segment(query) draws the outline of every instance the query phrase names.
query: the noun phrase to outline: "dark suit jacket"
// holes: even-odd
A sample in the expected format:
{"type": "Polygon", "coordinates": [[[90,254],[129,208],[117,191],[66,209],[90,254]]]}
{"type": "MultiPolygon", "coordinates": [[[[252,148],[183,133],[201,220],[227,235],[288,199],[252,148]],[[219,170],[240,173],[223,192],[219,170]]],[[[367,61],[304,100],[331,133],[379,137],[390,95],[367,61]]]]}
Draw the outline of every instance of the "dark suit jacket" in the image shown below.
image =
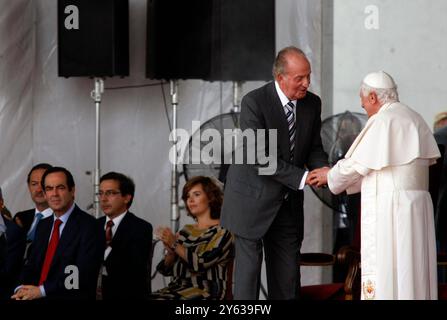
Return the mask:
{"type": "MultiPolygon", "coordinates": [[[[82,298],[95,298],[97,278],[101,260],[101,248],[97,231],[95,218],[83,211],[76,205],[63,230],[53,259],[46,280],[43,284],[46,294],[48,298],[64,299],[73,298],[77,299],[82,298]],[[65,285],[65,281],[68,277],[73,275],[73,273],[65,273],[68,266],[77,266],[79,273],[79,289],[67,289],[65,285]]],[[[36,235],[31,248],[29,258],[22,273],[21,284],[27,284],[38,285],[54,220],[53,215],[40,221],[36,230],[36,235]]]]}
{"type": "Polygon", "coordinates": [[[287,120],[279,97],[276,91],[274,82],[271,82],[249,93],[242,100],[242,104],[240,124],[242,130],[251,129],[277,129],[277,169],[273,175],[258,175],[258,165],[244,164],[237,164],[231,165],[227,177],[221,221],[222,225],[239,236],[250,239],[259,239],[263,237],[272,223],[287,193],[289,193],[292,208],[297,211],[298,234],[301,240],[303,235],[303,191],[298,190],[306,166],[311,169],[327,165],[327,156],[322,147],[320,131],[321,125],[321,101],[319,97],[309,91],[304,99],[297,101],[296,112],[296,136],[293,163],[290,162],[290,146],[287,120]]]}
{"type": "Polygon", "coordinates": [[[8,299],[13,293],[14,288],[17,286],[23,262],[23,257],[26,246],[26,232],[20,227],[11,221],[4,219],[6,227],[6,233],[0,240],[4,245],[0,245],[0,299],[8,299]]]}
{"type": "MultiPolygon", "coordinates": [[[[109,299],[142,299],[147,297],[150,292],[150,272],[149,268],[152,255],[152,225],[144,220],[137,217],[129,211],[119,225],[112,239],[112,250],[104,263],[108,275],[102,278],[102,283],[103,287],[102,292],[104,300],[109,299]]],[[[105,224],[106,218],[105,216],[98,219],[98,231],[101,236],[101,243],[103,243],[103,253],[106,248],[105,243],[105,224]]]]}
{"type": "Polygon", "coordinates": [[[440,185],[439,189],[437,206],[435,206],[436,217],[436,228],[438,245],[441,252],[447,252],[447,234],[446,230],[447,226],[447,127],[444,127],[436,131],[434,135],[437,143],[444,146],[444,159],[441,177],[437,177],[440,179],[440,185]]]}
{"type": "Polygon", "coordinates": [[[14,219],[19,218],[22,223],[24,229],[26,233],[28,233],[30,229],[34,219],[35,213],[35,209],[33,208],[34,209],[24,210],[26,211],[17,212],[15,216],[14,215],[14,219]]]}
{"type": "Polygon", "coordinates": [[[25,211],[17,212],[14,217],[14,222],[18,223],[17,222],[17,218],[19,219],[25,232],[26,236],[27,246],[25,250],[24,259],[23,263],[26,263],[26,261],[29,257],[29,254],[31,250],[32,244],[33,246],[32,242],[27,239],[27,235],[31,227],[34,220],[35,214],[35,208],[31,209],[25,211]]]}

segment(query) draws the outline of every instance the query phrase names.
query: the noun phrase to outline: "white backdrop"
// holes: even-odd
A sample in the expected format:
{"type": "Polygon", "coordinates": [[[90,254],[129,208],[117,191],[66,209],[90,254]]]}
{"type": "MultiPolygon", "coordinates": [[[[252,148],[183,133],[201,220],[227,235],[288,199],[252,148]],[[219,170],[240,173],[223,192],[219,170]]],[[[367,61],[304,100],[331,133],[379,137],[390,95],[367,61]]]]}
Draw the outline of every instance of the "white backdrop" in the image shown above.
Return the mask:
{"type": "MultiPolygon", "coordinates": [[[[57,0],[0,0],[0,181],[7,205],[13,213],[33,206],[26,188],[26,174],[33,165],[39,162],[46,162],[68,168],[74,174],[76,185],[76,202],[84,211],[93,201],[92,176],[86,175],[86,171],[93,171],[95,162],[95,108],[90,93],[93,88],[93,80],[85,78],[58,78],[57,72],[57,0]]],[[[112,170],[127,174],[133,178],[136,184],[136,196],[131,210],[139,216],[152,223],[154,227],[162,224],[169,225],[170,213],[170,166],[167,153],[172,146],[168,140],[169,128],[165,112],[161,86],[116,90],[106,89],[112,87],[158,83],[145,78],[146,12],[146,0],[130,0],[130,77],[109,79],[104,82],[106,87],[101,107],[101,160],[102,174],[112,170]]],[[[292,0],[277,1],[277,49],[290,44],[301,46],[313,61],[312,91],[320,94],[321,6],[320,1],[292,0]]],[[[220,103],[220,83],[190,80],[179,82],[179,127],[191,131],[191,120],[205,121],[216,115],[230,110],[232,105],[232,84],[228,82],[222,84],[222,103],[220,103]]],[[[323,226],[320,213],[321,205],[311,194],[307,199],[306,221],[309,238],[303,247],[312,250],[321,249],[323,226]]],[[[262,82],[250,82],[243,85],[244,93],[263,84],[262,82]]],[[[165,88],[169,117],[171,114],[169,88],[166,84],[165,88]]],[[[152,284],[155,289],[164,284],[158,276],[152,284]]],[[[310,272],[308,277],[304,277],[304,283],[318,280],[313,279],[315,272],[310,272]]],[[[156,251],[153,264],[159,262],[161,250],[156,251]]],[[[180,225],[191,221],[182,218],[180,225]]]]}
{"type": "Polygon", "coordinates": [[[443,0],[334,0],[334,113],[342,112],[347,109],[360,112],[359,89],[361,80],[369,72],[381,69],[387,71],[395,78],[398,88],[401,101],[413,108],[422,115],[425,121],[432,128],[434,117],[437,113],[447,110],[447,92],[445,88],[447,81],[447,46],[446,42],[447,24],[445,17],[447,10],[447,1],[443,0]],[[377,28],[365,28],[365,22],[369,18],[378,17],[368,22],[377,22],[377,28]],[[364,12],[368,6],[373,6],[375,15],[370,11],[364,12]]]}
{"type": "Polygon", "coordinates": [[[32,110],[33,104],[33,74],[35,63],[35,53],[34,2],[27,0],[17,0],[12,6],[9,1],[1,0],[0,11],[0,183],[8,206],[14,212],[21,199],[28,198],[26,187],[26,175],[33,158],[32,144],[33,120],[32,110]]]}

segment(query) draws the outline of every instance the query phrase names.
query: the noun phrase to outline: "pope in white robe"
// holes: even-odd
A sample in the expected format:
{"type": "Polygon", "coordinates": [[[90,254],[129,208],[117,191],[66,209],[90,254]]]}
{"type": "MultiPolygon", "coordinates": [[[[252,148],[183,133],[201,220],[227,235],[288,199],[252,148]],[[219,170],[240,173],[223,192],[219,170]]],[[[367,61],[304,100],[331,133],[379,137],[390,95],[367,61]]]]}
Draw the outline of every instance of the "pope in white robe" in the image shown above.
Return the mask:
{"type": "Polygon", "coordinates": [[[368,74],[363,81],[361,92],[362,105],[368,113],[369,118],[364,128],[355,140],[345,156],[332,169],[322,168],[310,173],[310,182],[320,186],[326,183],[333,194],[338,194],[346,190],[348,194],[361,192],[361,299],[437,299],[437,264],[433,205],[428,189],[429,166],[435,163],[440,154],[431,130],[419,114],[398,101],[397,89],[393,79],[386,73],[382,71],[368,74]]]}

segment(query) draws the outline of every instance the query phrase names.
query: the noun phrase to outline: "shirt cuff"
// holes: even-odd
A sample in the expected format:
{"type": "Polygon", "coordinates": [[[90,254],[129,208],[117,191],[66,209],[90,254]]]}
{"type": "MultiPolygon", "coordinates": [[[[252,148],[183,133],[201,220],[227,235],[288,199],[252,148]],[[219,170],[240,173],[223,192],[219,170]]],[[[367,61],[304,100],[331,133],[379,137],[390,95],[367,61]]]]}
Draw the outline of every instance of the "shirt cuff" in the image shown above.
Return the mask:
{"type": "Polygon", "coordinates": [[[309,171],[306,171],[303,175],[302,179],[299,186],[299,190],[303,190],[305,186],[305,184],[309,171]]]}
{"type": "Polygon", "coordinates": [[[42,295],[42,297],[46,297],[46,293],[43,285],[40,285],[39,288],[42,295]]]}

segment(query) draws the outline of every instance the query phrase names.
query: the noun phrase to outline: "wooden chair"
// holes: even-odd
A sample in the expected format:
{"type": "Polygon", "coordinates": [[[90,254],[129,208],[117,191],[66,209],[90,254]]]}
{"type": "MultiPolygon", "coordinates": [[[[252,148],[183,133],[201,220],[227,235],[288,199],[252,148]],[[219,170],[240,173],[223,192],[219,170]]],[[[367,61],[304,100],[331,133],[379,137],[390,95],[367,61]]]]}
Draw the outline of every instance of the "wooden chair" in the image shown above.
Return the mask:
{"type": "Polygon", "coordinates": [[[224,298],[224,300],[233,300],[233,276],[234,260],[234,256],[228,263],[227,273],[226,288],[226,292],[224,298]]]}
{"type": "Polygon", "coordinates": [[[317,285],[305,286],[301,287],[301,298],[304,300],[360,300],[360,232],[361,219],[359,198],[351,198],[357,201],[350,201],[348,209],[352,215],[356,216],[355,222],[355,226],[351,244],[340,247],[335,254],[321,253],[301,253],[301,259],[300,266],[332,266],[340,270],[344,271],[342,281],[317,285]]]}
{"type": "MultiPolygon", "coordinates": [[[[438,300],[447,300],[447,283],[438,283],[438,300]]],[[[447,268],[447,254],[443,253],[438,253],[437,258],[438,267],[445,268],[443,269],[447,268]]]]}
{"type": "Polygon", "coordinates": [[[300,266],[332,266],[339,265],[345,267],[346,271],[346,277],[344,282],[324,284],[305,286],[301,287],[301,298],[305,300],[357,300],[360,296],[360,253],[357,248],[350,246],[342,246],[336,254],[318,253],[303,253],[301,256],[301,261],[300,266]]]}
{"type": "Polygon", "coordinates": [[[147,281],[147,287],[150,294],[152,292],[152,288],[151,283],[152,283],[152,279],[155,278],[156,273],[152,274],[152,271],[153,257],[156,244],[161,240],[157,240],[153,239],[152,242],[152,246],[151,244],[149,255],[148,253],[147,267],[148,273],[149,273],[147,281]]]}

